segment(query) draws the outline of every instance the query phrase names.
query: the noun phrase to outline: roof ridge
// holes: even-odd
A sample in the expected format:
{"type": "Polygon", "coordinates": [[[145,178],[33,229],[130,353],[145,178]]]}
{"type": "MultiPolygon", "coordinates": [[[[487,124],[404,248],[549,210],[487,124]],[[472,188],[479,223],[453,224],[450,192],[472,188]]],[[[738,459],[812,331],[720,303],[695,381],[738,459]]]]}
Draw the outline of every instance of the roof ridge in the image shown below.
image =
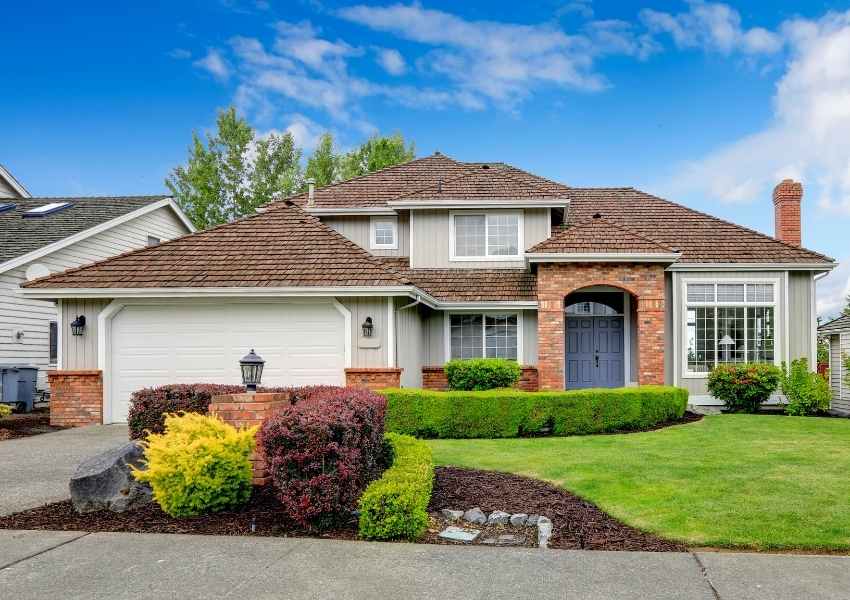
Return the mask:
{"type": "Polygon", "coordinates": [[[173,198],[173,195],[167,194],[154,194],[152,195],[112,195],[84,196],[31,196],[23,198],[14,198],[14,200],[21,201],[58,200],[90,200],[113,199],[160,199],[173,198]]]}

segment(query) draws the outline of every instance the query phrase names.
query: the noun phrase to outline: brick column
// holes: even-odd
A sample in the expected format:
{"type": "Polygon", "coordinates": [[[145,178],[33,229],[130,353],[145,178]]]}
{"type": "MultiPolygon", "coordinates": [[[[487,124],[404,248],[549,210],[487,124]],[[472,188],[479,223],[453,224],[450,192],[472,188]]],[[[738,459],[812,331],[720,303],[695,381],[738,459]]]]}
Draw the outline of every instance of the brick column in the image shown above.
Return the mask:
{"type": "Polygon", "coordinates": [[[396,388],[400,387],[400,379],[403,369],[399,368],[347,368],[345,371],[347,387],[357,387],[364,388],[375,391],[387,388],[396,388]]]}
{"type": "Polygon", "coordinates": [[[664,371],[665,341],[665,300],[663,295],[659,297],[651,297],[643,296],[638,298],[637,315],[638,356],[634,358],[638,361],[638,384],[643,385],[661,385],[665,384],[664,371]]]}
{"type": "MultiPolygon", "coordinates": [[[[209,414],[217,416],[224,421],[237,428],[261,425],[263,421],[281,407],[290,404],[290,395],[285,393],[259,393],[253,394],[241,393],[217,396],[212,399],[209,408],[209,414]]],[[[266,469],[266,462],[261,448],[257,446],[251,458],[253,470],[253,485],[264,485],[270,482],[271,478],[266,469]]]]}
{"type": "Polygon", "coordinates": [[[55,426],[74,427],[103,423],[103,389],[102,372],[98,370],[58,370],[47,372],[48,380],[51,393],[50,402],[50,424],[55,426]]]}

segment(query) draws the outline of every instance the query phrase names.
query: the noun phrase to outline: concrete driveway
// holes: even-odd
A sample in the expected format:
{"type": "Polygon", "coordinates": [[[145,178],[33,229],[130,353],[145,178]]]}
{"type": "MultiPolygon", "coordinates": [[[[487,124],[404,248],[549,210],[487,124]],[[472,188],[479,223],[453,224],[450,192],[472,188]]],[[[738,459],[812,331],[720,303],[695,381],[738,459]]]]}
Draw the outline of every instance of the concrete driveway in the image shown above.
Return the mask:
{"type": "Polygon", "coordinates": [[[71,475],[76,467],[83,459],[126,442],[128,438],[127,425],[91,426],[71,429],[24,438],[0,441],[0,516],[69,498],[68,483],[71,475]]]}

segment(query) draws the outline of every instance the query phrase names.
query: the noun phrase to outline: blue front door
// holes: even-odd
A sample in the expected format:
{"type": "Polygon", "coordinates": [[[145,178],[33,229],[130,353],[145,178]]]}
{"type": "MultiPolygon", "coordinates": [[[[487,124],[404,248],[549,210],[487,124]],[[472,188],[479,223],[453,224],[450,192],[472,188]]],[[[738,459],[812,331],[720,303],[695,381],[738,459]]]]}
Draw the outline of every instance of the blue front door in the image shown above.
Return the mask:
{"type": "Polygon", "coordinates": [[[567,316],[566,340],[566,389],[573,389],[600,387],[620,387],[624,385],[624,345],[623,316],[567,316]]]}

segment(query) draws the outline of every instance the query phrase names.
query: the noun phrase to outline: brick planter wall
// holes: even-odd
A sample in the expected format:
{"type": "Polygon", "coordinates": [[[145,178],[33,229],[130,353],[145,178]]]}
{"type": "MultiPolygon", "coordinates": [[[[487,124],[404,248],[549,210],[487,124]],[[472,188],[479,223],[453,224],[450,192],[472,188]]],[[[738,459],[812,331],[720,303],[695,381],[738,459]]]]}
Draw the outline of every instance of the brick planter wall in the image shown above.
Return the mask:
{"type": "Polygon", "coordinates": [[[403,369],[399,368],[347,368],[345,371],[347,387],[358,387],[376,391],[381,389],[394,387],[395,388],[400,387],[400,379],[403,369]]]}
{"type": "MultiPolygon", "coordinates": [[[[426,366],[422,368],[422,387],[425,389],[444,391],[448,390],[448,382],[443,366],[426,366]]],[[[538,368],[531,366],[523,366],[521,376],[519,382],[513,387],[526,391],[538,391],[538,368]]]]}
{"type": "Polygon", "coordinates": [[[102,372],[98,370],[58,370],[48,372],[47,376],[51,392],[50,407],[50,424],[56,426],[75,427],[103,423],[103,389],[102,372]]]}
{"type": "Polygon", "coordinates": [[[538,306],[538,364],[540,389],[555,390],[564,389],[565,347],[565,325],[564,302],[567,295],[581,288],[598,285],[613,286],[629,292],[637,304],[637,326],[638,348],[637,355],[639,384],[663,384],[665,343],[664,336],[665,301],[664,264],[574,263],[543,263],[538,265],[537,282],[538,306]]]}
{"type": "MultiPolygon", "coordinates": [[[[289,404],[289,394],[259,393],[253,394],[241,393],[236,394],[216,396],[211,401],[209,408],[209,415],[215,415],[235,427],[249,427],[262,424],[263,420],[280,407],[289,404]]],[[[266,469],[266,464],[262,449],[258,446],[251,458],[253,470],[253,485],[264,485],[270,482],[270,477],[266,469]]]]}

